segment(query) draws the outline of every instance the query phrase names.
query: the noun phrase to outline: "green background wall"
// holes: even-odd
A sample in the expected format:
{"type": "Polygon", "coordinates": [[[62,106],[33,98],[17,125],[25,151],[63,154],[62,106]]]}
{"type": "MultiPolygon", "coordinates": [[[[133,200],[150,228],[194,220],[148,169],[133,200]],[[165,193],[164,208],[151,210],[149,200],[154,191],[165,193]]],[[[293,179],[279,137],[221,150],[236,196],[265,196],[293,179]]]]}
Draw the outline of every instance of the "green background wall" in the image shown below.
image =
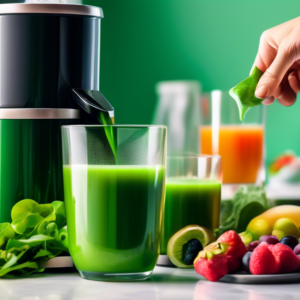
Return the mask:
{"type": "MultiPolygon", "coordinates": [[[[204,91],[210,91],[214,89],[227,90],[243,79],[248,75],[256,54],[261,33],[265,30],[300,15],[300,2],[295,0],[142,0],[83,0],[85,4],[103,7],[105,17],[102,22],[101,71],[101,90],[112,103],[116,110],[116,119],[118,123],[150,123],[156,102],[156,96],[154,92],[155,83],[162,80],[193,79],[201,81],[204,91]]],[[[286,149],[294,149],[300,156],[300,100],[295,105],[289,108],[284,108],[277,103],[267,108],[267,157],[269,161],[286,149]]],[[[1,2],[23,2],[7,0],[1,2]]]]}
{"type": "MultiPolygon", "coordinates": [[[[116,110],[116,118],[118,123],[150,123],[156,101],[154,90],[155,83],[162,80],[193,79],[201,81],[204,91],[215,89],[227,90],[243,79],[248,76],[256,54],[261,33],[265,30],[300,15],[300,1],[290,0],[167,0],[84,0],[84,4],[97,5],[103,8],[105,17],[102,22],[101,71],[101,90],[113,104],[116,110]]],[[[269,161],[286,149],[294,149],[300,156],[300,101],[290,108],[284,108],[277,103],[267,108],[267,157],[269,161]]]]}

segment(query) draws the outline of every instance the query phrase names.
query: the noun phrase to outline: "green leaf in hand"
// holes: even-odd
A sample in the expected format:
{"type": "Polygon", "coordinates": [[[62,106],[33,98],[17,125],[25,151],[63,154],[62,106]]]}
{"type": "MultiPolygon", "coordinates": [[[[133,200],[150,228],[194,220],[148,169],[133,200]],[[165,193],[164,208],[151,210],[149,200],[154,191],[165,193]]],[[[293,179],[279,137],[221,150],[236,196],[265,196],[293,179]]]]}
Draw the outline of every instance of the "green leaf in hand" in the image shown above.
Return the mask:
{"type": "Polygon", "coordinates": [[[15,232],[10,223],[5,222],[0,224],[0,247],[9,239],[11,239],[15,237],[15,232]]]}
{"type": "Polygon", "coordinates": [[[259,80],[263,74],[264,73],[255,66],[250,76],[231,89],[229,92],[231,96],[235,99],[236,103],[237,103],[240,115],[240,119],[243,120],[246,113],[250,108],[261,104],[263,100],[256,97],[255,96],[255,91],[259,80]]]}

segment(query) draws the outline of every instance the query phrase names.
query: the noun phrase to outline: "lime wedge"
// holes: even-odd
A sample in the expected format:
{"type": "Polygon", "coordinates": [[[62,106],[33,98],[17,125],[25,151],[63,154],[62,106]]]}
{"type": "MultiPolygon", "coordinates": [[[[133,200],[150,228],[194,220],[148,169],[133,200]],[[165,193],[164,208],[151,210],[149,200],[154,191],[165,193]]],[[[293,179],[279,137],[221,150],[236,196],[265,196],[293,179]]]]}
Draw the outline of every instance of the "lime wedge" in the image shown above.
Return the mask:
{"type": "MultiPolygon", "coordinates": [[[[167,247],[167,253],[172,263],[176,266],[180,268],[193,268],[193,263],[188,265],[184,263],[185,257],[187,254],[197,256],[198,252],[207,245],[215,240],[214,234],[208,229],[204,227],[197,225],[190,225],[183,228],[172,236],[169,241],[167,247]],[[196,239],[201,243],[202,247],[195,253],[186,253],[191,250],[189,246],[196,239]]],[[[193,249],[192,251],[196,251],[198,249],[193,249]]],[[[189,259],[192,261],[194,259],[189,259]]]]}

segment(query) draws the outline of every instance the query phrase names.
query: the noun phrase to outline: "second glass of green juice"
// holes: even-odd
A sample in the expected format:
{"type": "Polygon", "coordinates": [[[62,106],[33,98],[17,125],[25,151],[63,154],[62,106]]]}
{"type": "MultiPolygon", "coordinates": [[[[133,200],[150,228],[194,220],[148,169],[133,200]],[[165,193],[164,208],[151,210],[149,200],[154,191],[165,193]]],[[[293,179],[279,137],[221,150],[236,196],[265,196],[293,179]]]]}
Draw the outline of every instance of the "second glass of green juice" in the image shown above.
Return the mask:
{"type": "Polygon", "coordinates": [[[166,126],[103,126],[78,126],[66,126],[62,127],[63,149],[63,162],[64,188],[70,253],[76,267],[83,278],[95,280],[114,281],[128,281],[147,278],[152,272],[158,259],[161,235],[161,223],[164,204],[165,186],[166,126]]]}
{"type": "Polygon", "coordinates": [[[168,157],[167,162],[166,194],[165,201],[165,207],[163,221],[160,252],[161,256],[158,263],[161,265],[166,265],[170,264],[169,260],[163,256],[167,254],[167,245],[170,238],[178,231],[184,227],[190,225],[199,225],[207,228],[212,231],[219,226],[221,191],[221,175],[220,156],[216,155],[203,155],[199,156],[180,156],[168,157]]]}

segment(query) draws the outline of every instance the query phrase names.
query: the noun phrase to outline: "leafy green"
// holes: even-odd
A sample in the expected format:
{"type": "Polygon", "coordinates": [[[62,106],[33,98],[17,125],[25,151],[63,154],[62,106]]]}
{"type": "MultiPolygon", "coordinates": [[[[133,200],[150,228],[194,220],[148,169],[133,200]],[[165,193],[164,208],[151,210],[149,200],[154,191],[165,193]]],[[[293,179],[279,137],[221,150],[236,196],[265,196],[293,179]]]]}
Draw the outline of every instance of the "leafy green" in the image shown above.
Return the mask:
{"type": "Polygon", "coordinates": [[[246,113],[250,108],[261,104],[263,100],[256,97],[255,96],[255,91],[259,80],[263,74],[264,73],[255,66],[250,76],[241,82],[230,90],[229,93],[235,100],[238,106],[240,115],[240,119],[243,120],[246,113]]]}
{"type": "Polygon", "coordinates": [[[220,228],[215,231],[216,234],[219,235],[229,230],[234,230],[237,232],[241,232],[245,231],[247,226],[252,219],[265,211],[269,208],[269,203],[267,198],[263,187],[257,186],[241,186],[237,191],[233,197],[232,202],[231,214],[227,218],[220,227],[220,228]]]}
{"type": "Polygon", "coordinates": [[[0,247],[4,244],[7,239],[11,239],[15,237],[15,232],[13,228],[10,223],[6,222],[0,224],[0,247]]]}
{"type": "Polygon", "coordinates": [[[55,257],[63,252],[68,252],[68,237],[66,227],[65,207],[63,202],[59,201],[55,201],[49,204],[39,204],[33,200],[29,199],[24,199],[16,204],[13,208],[11,213],[12,219],[12,223],[4,223],[0,224],[0,277],[4,276],[7,278],[14,278],[22,276],[27,276],[32,273],[44,271],[39,266],[42,262],[55,257]]]}
{"type": "Polygon", "coordinates": [[[233,205],[232,200],[223,200],[222,202],[221,200],[220,215],[220,225],[223,225],[224,223],[231,214],[232,213],[232,209],[233,205]]]}
{"type": "Polygon", "coordinates": [[[32,230],[43,221],[55,221],[56,219],[55,212],[55,208],[53,204],[38,204],[33,200],[29,199],[25,199],[15,204],[12,210],[12,225],[17,234],[21,234],[30,232],[32,230]]]}

